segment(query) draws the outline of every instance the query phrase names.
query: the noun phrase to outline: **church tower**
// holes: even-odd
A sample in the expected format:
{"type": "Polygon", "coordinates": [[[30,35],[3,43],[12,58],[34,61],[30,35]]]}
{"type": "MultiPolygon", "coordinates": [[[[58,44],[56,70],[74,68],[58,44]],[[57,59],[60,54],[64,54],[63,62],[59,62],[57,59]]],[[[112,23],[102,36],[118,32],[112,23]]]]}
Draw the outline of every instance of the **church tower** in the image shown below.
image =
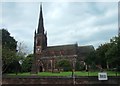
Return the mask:
{"type": "Polygon", "coordinates": [[[36,48],[36,53],[39,54],[44,50],[47,48],[47,36],[45,35],[47,35],[44,31],[44,27],[43,18],[42,5],[40,5],[40,12],[38,26],[36,35],[36,39],[34,40],[36,40],[36,44],[34,44],[36,48]]]}
{"type": "Polygon", "coordinates": [[[32,67],[32,73],[36,73],[42,71],[43,71],[43,65],[41,60],[40,59],[42,56],[43,51],[46,50],[47,46],[47,33],[45,33],[44,29],[43,14],[42,9],[42,5],[40,5],[40,11],[38,24],[37,33],[35,29],[34,38],[34,59],[32,67]]]}

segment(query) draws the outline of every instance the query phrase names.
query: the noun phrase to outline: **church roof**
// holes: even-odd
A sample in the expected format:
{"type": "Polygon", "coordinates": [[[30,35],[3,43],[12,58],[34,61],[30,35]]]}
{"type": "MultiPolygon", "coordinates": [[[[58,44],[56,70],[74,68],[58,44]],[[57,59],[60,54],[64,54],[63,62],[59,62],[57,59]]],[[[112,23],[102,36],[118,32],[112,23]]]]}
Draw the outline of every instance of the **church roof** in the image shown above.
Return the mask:
{"type": "Polygon", "coordinates": [[[72,49],[76,49],[76,45],[75,44],[71,44],[69,45],[65,45],[55,46],[51,46],[47,47],[47,50],[65,50],[72,49]]]}
{"type": "Polygon", "coordinates": [[[87,45],[89,46],[79,46],[78,49],[78,58],[82,60],[84,60],[87,55],[91,52],[94,51],[94,47],[91,45],[87,45]]]}
{"type": "Polygon", "coordinates": [[[88,45],[86,46],[79,46],[78,49],[79,53],[89,53],[93,51],[94,51],[94,49],[93,45],[88,45]]]}
{"type": "Polygon", "coordinates": [[[55,56],[68,55],[68,56],[71,55],[76,55],[77,53],[76,54],[77,46],[74,44],[70,44],[72,45],[65,45],[55,46],[51,46],[47,47],[46,52],[46,56],[55,56]]]}

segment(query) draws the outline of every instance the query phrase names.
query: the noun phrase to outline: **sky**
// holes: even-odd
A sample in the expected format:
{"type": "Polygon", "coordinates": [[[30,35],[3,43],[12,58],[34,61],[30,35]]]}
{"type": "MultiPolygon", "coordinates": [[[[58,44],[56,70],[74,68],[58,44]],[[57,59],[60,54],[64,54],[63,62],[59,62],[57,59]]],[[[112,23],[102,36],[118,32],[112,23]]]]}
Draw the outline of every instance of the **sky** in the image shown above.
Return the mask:
{"type": "MultiPolygon", "coordinates": [[[[79,46],[93,45],[96,49],[100,44],[108,43],[110,39],[118,34],[118,3],[116,2],[44,2],[42,3],[44,22],[44,27],[46,32],[47,30],[48,46],[51,46],[73,44],[78,43],[79,46]]],[[[39,13],[39,7],[40,3],[38,2],[4,2],[4,3],[0,3],[0,5],[2,4],[2,10],[0,10],[0,15],[2,12],[2,21],[0,21],[0,28],[6,28],[11,34],[18,42],[23,42],[27,47],[30,54],[33,50],[34,34],[35,29],[37,30],[38,25],[39,13]]]]}

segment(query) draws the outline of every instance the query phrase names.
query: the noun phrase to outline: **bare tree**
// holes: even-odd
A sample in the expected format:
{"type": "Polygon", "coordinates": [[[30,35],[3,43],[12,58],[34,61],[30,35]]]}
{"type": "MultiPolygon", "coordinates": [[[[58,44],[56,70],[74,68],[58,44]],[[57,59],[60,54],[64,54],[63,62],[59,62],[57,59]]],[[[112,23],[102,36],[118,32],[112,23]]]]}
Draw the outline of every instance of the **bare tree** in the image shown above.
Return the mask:
{"type": "Polygon", "coordinates": [[[19,61],[21,65],[23,59],[28,55],[29,51],[29,50],[25,43],[22,41],[23,42],[18,42],[17,47],[17,56],[21,59],[19,61]]]}

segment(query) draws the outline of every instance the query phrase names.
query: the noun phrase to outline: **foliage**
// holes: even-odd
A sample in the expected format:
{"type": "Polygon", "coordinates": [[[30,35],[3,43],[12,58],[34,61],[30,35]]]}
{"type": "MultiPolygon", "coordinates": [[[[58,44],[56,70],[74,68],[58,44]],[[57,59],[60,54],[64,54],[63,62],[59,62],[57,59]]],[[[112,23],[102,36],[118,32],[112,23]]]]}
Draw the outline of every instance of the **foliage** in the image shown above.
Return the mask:
{"type": "Polygon", "coordinates": [[[29,54],[26,58],[24,58],[22,65],[22,72],[30,72],[31,70],[32,64],[33,54],[29,54]]]}
{"type": "Polygon", "coordinates": [[[18,42],[17,45],[17,55],[19,59],[19,62],[22,64],[25,57],[26,57],[28,49],[27,51],[27,49],[26,44],[25,46],[24,42],[18,42]]]}
{"type": "Polygon", "coordinates": [[[9,32],[5,29],[1,29],[0,31],[2,31],[2,70],[3,74],[5,71],[6,73],[8,68],[13,62],[17,61],[16,50],[17,45],[17,41],[12,37],[11,37],[9,32]]]}
{"type": "Polygon", "coordinates": [[[84,64],[83,64],[78,60],[77,59],[75,67],[75,71],[81,71],[85,70],[85,68],[84,64]]]}
{"type": "Polygon", "coordinates": [[[95,51],[91,52],[90,51],[90,55],[89,53],[85,60],[85,62],[89,65],[95,64],[96,60],[96,55],[95,51]]]}
{"type": "Polygon", "coordinates": [[[19,71],[20,72],[21,67],[18,61],[15,61],[11,63],[8,67],[6,71],[6,73],[16,73],[16,75],[19,71]]]}
{"type": "Polygon", "coordinates": [[[115,37],[111,39],[111,46],[107,52],[106,51],[106,56],[108,60],[108,65],[109,63],[110,67],[114,68],[118,67],[119,68],[118,66],[120,66],[120,35],[119,37],[115,37]]]}
{"type": "Polygon", "coordinates": [[[72,69],[71,65],[69,61],[65,59],[61,60],[57,63],[57,66],[64,69],[64,71],[68,71],[72,70],[72,69]]]}
{"type": "Polygon", "coordinates": [[[18,56],[22,58],[24,58],[27,54],[29,50],[27,50],[27,46],[25,45],[23,41],[22,42],[18,42],[17,45],[17,56],[18,56]]]}
{"type": "Polygon", "coordinates": [[[85,60],[85,61],[87,64],[88,65],[93,66],[93,64],[97,66],[98,65],[102,68],[106,68],[104,69],[109,68],[107,69],[111,68],[109,69],[117,68],[118,71],[120,67],[120,52],[119,54],[120,48],[120,36],[116,37],[113,37],[112,40],[111,38],[109,43],[101,44],[95,51],[90,53],[85,60]]]}
{"type": "Polygon", "coordinates": [[[5,29],[2,29],[2,48],[9,48],[9,50],[16,51],[17,43],[17,42],[11,35],[10,37],[10,33],[5,29]]]}
{"type": "Polygon", "coordinates": [[[102,45],[101,43],[101,47],[100,45],[96,50],[96,63],[97,65],[101,65],[102,68],[106,68],[107,66],[105,65],[107,65],[106,61],[107,63],[106,53],[108,50],[110,46],[110,43],[106,43],[102,45]]]}

